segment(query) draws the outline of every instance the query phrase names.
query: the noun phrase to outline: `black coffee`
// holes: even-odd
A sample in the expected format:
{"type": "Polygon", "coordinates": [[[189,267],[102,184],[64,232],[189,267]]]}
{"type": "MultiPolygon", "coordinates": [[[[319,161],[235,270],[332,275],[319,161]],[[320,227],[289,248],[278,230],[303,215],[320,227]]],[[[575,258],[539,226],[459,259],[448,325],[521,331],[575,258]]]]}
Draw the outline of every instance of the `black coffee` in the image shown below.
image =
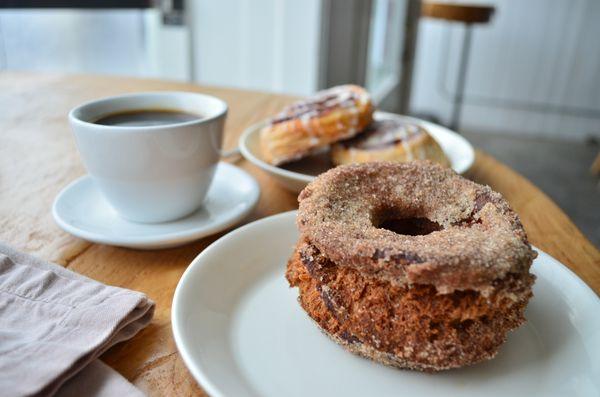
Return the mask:
{"type": "Polygon", "coordinates": [[[132,127],[157,126],[175,124],[197,120],[203,118],[199,115],[173,110],[151,109],[144,109],[142,110],[137,110],[114,113],[104,116],[93,122],[96,124],[111,126],[127,126],[132,127]]]}

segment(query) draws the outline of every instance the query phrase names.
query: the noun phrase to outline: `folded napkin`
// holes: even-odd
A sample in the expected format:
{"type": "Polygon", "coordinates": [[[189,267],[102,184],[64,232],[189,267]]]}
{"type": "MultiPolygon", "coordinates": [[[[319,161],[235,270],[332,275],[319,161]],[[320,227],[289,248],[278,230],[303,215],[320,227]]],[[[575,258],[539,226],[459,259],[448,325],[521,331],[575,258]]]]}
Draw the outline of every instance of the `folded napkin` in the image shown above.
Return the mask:
{"type": "Polygon", "coordinates": [[[154,302],[141,293],[105,285],[70,271],[64,268],[16,251],[0,243],[0,395],[13,396],[140,396],[144,395],[120,375],[96,358],[112,346],[133,336],[150,322],[154,311],[154,302]]]}

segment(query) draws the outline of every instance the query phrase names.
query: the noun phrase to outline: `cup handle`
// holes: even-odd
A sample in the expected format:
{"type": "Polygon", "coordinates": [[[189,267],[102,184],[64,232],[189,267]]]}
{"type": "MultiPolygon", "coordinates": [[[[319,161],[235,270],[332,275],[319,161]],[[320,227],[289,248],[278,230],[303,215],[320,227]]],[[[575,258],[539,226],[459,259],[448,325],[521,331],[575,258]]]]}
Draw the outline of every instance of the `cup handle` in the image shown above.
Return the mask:
{"type": "Polygon", "coordinates": [[[228,160],[232,159],[230,160],[236,159],[241,156],[241,153],[238,146],[234,148],[229,150],[221,150],[219,151],[221,159],[228,160]]]}

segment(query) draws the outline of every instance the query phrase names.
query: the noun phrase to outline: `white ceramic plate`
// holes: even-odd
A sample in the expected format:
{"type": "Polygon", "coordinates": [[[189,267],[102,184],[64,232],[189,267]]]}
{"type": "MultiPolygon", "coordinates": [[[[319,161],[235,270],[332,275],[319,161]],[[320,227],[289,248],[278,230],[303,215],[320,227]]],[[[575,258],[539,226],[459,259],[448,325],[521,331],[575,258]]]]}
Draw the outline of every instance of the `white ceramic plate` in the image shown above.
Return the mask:
{"type": "Polygon", "coordinates": [[[534,296],[526,312],[528,323],[511,334],[496,359],[470,367],[434,374],[404,371],[386,367],[348,353],[320,332],[297,302],[297,289],[289,288],[284,276],[286,262],[298,237],[295,224],[295,212],[288,212],[251,223],[224,236],[201,253],[183,274],[175,293],[172,310],[172,323],[176,343],[187,366],[201,385],[212,397],[275,396],[462,396],[570,396],[598,396],[600,392],[600,302],[596,294],[573,273],[543,251],[535,261],[532,270],[538,277],[534,287],[534,296]]]}
{"type": "MultiPolygon", "coordinates": [[[[317,175],[331,168],[328,151],[282,166],[273,166],[264,161],[261,152],[259,142],[259,133],[265,122],[251,126],[245,130],[239,140],[239,147],[242,154],[246,159],[272,176],[281,184],[288,189],[295,192],[300,192],[317,175]]],[[[425,128],[438,142],[449,159],[452,167],[458,173],[464,173],[470,168],[474,161],[475,155],[472,145],[464,138],[458,134],[442,126],[422,120],[406,116],[376,111],[374,117],[379,120],[393,118],[398,118],[405,121],[418,124],[425,128]]]]}
{"type": "Polygon", "coordinates": [[[180,245],[226,229],[240,221],[253,210],[260,196],[260,189],[254,178],[244,171],[227,163],[219,163],[213,181],[202,208],[187,217],[170,222],[149,224],[131,222],[120,217],[104,198],[89,176],[83,176],[64,188],[55,199],[53,206],[53,216],[58,225],[66,231],[80,238],[99,243],[145,249],[165,248],[180,245]]]}

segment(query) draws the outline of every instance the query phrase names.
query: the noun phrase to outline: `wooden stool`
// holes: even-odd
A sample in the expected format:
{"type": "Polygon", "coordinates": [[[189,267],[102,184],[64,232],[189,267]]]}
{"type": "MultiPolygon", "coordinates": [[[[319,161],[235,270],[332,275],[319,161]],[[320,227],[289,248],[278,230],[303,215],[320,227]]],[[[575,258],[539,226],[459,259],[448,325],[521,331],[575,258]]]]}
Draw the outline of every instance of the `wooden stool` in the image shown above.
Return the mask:
{"type": "Polygon", "coordinates": [[[600,153],[598,153],[590,169],[592,175],[600,177],[600,153]]]}
{"type": "Polygon", "coordinates": [[[464,98],[464,92],[466,84],[466,77],[471,47],[472,26],[475,24],[483,24],[489,22],[495,10],[494,6],[448,3],[424,1],[422,5],[421,14],[424,17],[447,20],[454,22],[460,22],[465,24],[465,30],[457,78],[456,90],[456,94],[454,98],[451,120],[449,126],[456,131],[459,129],[462,106],[464,98]]]}

